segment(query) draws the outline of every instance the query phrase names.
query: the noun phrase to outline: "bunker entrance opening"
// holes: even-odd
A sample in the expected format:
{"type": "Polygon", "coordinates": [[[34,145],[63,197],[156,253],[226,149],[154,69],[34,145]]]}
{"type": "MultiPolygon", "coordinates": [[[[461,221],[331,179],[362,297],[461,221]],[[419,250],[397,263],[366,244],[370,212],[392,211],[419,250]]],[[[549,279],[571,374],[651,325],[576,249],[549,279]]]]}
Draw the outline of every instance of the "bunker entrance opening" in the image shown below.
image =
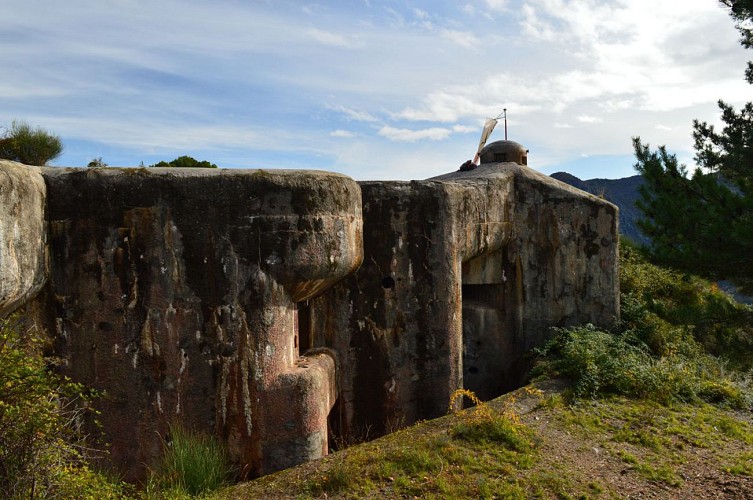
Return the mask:
{"type": "Polygon", "coordinates": [[[468,260],[462,264],[462,315],[463,337],[463,387],[474,392],[483,402],[499,396],[509,389],[507,369],[512,353],[512,335],[507,327],[506,294],[506,286],[507,278],[504,267],[504,254],[502,249],[468,260]]]}

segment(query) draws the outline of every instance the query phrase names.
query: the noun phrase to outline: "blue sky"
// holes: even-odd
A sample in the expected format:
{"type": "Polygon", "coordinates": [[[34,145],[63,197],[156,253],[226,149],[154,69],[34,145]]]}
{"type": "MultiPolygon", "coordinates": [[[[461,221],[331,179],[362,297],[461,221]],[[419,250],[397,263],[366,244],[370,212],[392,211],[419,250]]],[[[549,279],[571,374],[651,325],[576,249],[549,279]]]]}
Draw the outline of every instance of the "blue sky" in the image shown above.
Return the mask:
{"type": "MultiPolygon", "coordinates": [[[[618,178],[634,174],[630,137],[638,135],[653,145],[665,144],[684,161],[692,162],[692,119],[718,121],[716,102],[720,97],[737,106],[751,98],[751,87],[742,80],[748,53],[738,45],[738,34],[726,12],[713,0],[482,0],[457,1],[359,0],[326,2],[242,0],[91,0],[2,0],[0,12],[0,126],[19,118],[61,136],[66,150],[54,165],[83,166],[98,156],[111,166],[136,166],[187,155],[231,168],[304,168],[337,171],[358,179],[421,179],[451,171],[474,155],[484,119],[508,109],[509,137],[530,148],[529,165],[545,173],[565,170],[582,178],[618,178]]],[[[489,140],[505,137],[500,125],[489,140]]]]}

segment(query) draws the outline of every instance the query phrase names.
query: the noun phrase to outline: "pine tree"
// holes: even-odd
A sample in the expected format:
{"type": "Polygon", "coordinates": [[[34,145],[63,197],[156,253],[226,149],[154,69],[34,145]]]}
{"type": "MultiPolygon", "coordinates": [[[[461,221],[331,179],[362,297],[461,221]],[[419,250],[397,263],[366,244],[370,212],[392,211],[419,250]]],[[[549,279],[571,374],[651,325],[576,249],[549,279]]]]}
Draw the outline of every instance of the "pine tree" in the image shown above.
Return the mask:
{"type": "MultiPolygon", "coordinates": [[[[721,119],[724,125],[719,131],[713,125],[695,120],[693,124],[697,166],[690,177],[685,165],[679,165],[675,156],[668,153],[663,146],[653,152],[636,137],[633,141],[637,161],[636,169],[644,176],[645,182],[638,205],[644,216],[638,226],[652,241],[650,251],[656,260],[716,279],[731,279],[748,291],[753,291],[753,103],[746,103],[739,112],[720,99],[721,119]]],[[[753,0],[722,0],[742,35],[741,44],[747,48],[753,48],[753,0]]],[[[745,78],[753,85],[753,63],[749,62],[745,78]]]]}

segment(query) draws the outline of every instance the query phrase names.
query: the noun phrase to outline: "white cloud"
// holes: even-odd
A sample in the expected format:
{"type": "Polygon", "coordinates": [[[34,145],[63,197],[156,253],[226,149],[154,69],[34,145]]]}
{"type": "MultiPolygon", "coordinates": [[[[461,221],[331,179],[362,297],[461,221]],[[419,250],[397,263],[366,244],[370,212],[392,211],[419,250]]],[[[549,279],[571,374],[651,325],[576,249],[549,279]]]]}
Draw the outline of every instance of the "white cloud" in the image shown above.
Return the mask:
{"type": "Polygon", "coordinates": [[[378,134],[392,141],[403,142],[414,142],[422,140],[430,140],[435,141],[445,139],[450,136],[452,132],[450,129],[437,127],[425,129],[415,130],[397,128],[389,126],[383,126],[378,132],[378,134]]]}
{"type": "Polygon", "coordinates": [[[462,7],[462,11],[465,15],[470,16],[474,16],[478,14],[487,20],[493,22],[495,21],[494,17],[487,10],[494,10],[501,11],[508,10],[502,7],[503,5],[508,2],[496,0],[498,1],[490,3],[495,4],[499,4],[498,7],[481,6],[477,9],[474,5],[470,3],[466,4],[462,7]]]}
{"type": "Polygon", "coordinates": [[[482,127],[474,127],[462,125],[455,125],[452,127],[452,131],[458,133],[465,133],[480,132],[482,129],[482,127]]]}
{"type": "Polygon", "coordinates": [[[417,8],[414,8],[413,10],[415,17],[421,20],[428,20],[429,18],[429,14],[425,11],[421,9],[417,8]]]}
{"type": "MultiPolygon", "coordinates": [[[[718,114],[715,103],[720,97],[736,105],[750,99],[750,87],[741,79],[749,54],[739,46],[734,24],[713,0],[686,0],[680,9],[676,0],[467,0],[463,2],[422,2],[419,10],[404,2],[390,2],[391,9],[366,0],[335,9],[324,2],[308,5],[308,13],[294,2],[124,1],[96,3],[74,0],[59,9],[26,0],[3,0],[0,10],[5,36],[0,38],[0,67],[7,68],[0,83],[0,107],[8,120],[16,117],[53,130],[64,138],[139,150],[171,151],[197,146],[217,153],[225,148],[237,148],[237,158],[269,156],[271,165],[284,160],[302,165],[375,168],[374,151],[379,162],[421,162],[420,152],[443,150],[436,157],[462,160],[474,147],[484,119],[508,108],[511,138],[532,147],[531,164],[563,162],[580,154],[630,154],[630,136],[639,135],[675,150],[692,150],[691,119],[713,120],[718,114]],[[578,117],[600,117],[600,126],[591,126],[578,117]],[[352,156],[338,163],[345,148],[352,156]]],[[[382,171],[401,178],[418,174],[380,164],[382,171]]]]}
{"type": "Polygon", "coordinates": [[[362,47],[363,44],[357,41],[348,39],[348,38],[340,34],[330,32],[315,28],[309,28],[306,32],[309,38],[325,46],[349,49],[362,47]]]}
{"type": "Polygon", "coordinates": [[[608,99],[604,101],[599,104],[601,108],[608,112],[614,112],[626,110],[630,109],[636,106],[636,102],[634,98],[633,98],[628,95],[623,95],[613,99],[608,99]]]}
{"type": "Polygon", "coordinates": [[[603,122],[603,119],[599,117],[590,116],[586,115],[581,115],[577,117],[577,120],[582,123],[599,123],[603,122]]]}
{"type": "Polygon", "coordinates": [[[489,9],[499,11],[503,11],[507,10],[507,6],[510,0],[485,0],[486,5],[489,9]]]}
{"type": "Polygon", "coordinates": [[[521,23],[521,28],[524,35],[543,41],[552,42],[556,40],[558,34],[553,25],[540,18],[538,11],[532,6],[527,4],[522,7],[523,19],[521,23]]]}
{"type": "Polygon", "coordinates": [[[350,108],[340,105],[335,106],[331,106],[330,109],[343,114],[350,120],[361,122],[374,122],[378,121],[376,117],[365,111],[357,109],[350,108]]]}
{"type": "Polygon", "coordinates": [[[0,81],[0,99],[19,99],[61,97],[65,96],[66,93],[64,89],[53,85],[45,85],[45,81],[32,84],[25,84],[25,82],[19,82],[15,85],[5,78],[4,81],[0,81]]]}
{"type": "Polygon", "coordinates": [[[443,29],[440,33],[441,37],[459,45],[468,48],[473,48],[479,46],[480,42],[479,38],[475,36],[472,32],[443,29]]]}
{"type": "Polygon", "coordinates": [[[123,120],[118,117],[59,117],[40,115],[30,115],[27,120],[34,125],[42,124],[66,140],[85,140],[101,143],[111,147],[119,147],[150,152],[173,152],[177,155],[180,151],[209,150],[228,148],[250,148],[262,150],[272,150],[287,151],[294,145],[301,148],[305,144],[316,144],[317,139],[311,136],[301,137],[295,131],[283,128],[221,124],[176,123],[171,121],[150,122],[135,120],[123,120]]]}
{"type": "Polygon", "coordinates": [[[345,138],[352,138],[356,136],[357,134],[353,132],[345,130],[339,129],[331,132],[330,131],[330,136],[334,137],[345,138]]]}

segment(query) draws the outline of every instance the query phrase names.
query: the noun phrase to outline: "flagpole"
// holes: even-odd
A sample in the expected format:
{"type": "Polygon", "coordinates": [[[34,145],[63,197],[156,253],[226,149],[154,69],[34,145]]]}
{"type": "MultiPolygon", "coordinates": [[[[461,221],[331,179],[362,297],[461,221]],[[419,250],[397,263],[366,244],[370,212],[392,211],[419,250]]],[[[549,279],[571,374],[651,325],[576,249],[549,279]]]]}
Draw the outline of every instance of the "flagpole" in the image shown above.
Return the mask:
{"type": "Polygon", "coordinates": [[[505,140],[508,140],[507,125],[506,108],[503,109],[504,119],[504,124],[505,140]]]}

